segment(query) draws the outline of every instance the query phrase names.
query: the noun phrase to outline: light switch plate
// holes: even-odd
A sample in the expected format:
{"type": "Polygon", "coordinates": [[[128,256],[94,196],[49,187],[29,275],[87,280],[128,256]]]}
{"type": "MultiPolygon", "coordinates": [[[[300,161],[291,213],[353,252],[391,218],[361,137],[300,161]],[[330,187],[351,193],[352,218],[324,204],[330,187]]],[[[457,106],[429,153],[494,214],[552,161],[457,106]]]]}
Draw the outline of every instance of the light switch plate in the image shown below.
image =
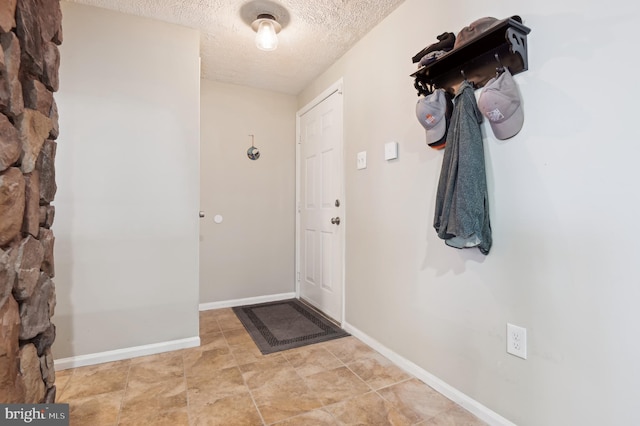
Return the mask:
{"type": "Polygon", "coordinates": [[[358,170],[365,169],[366,167],[366,151],[362,151],[357,153],[357,168],[358,170]]]}
{"type": "Polygon", "coordinates": [[[384,145],[385,160],[389,160],[396,159],[398,156],[398,143],[396,142],[389,142],[384,145]]]}

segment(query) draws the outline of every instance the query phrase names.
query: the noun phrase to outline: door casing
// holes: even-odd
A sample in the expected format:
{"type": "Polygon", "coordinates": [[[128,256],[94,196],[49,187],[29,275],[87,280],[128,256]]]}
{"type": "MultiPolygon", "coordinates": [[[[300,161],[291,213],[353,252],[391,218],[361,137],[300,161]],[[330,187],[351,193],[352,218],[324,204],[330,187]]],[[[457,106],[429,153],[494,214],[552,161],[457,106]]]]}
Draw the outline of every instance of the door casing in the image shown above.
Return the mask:
{"type": "MultiPolygon", "coordinates": [[[[301,294],[300,283],[300,260],[302,252],[301,241],[301,230],[300,215],[302,202],[301,197],[301,189],[300,185],[301,181],[301,116],[337,92],[343,101],[343,79],[341,78],[330,86],[319,95],[297,112],[296,117],[296,201],[295,205],[296,211],[296,236],[295,265],[296,269],[295,280],[296,297],[300,298],[301,294]]],[[[345,272],[345,245],[346,227],[347,223],[346,218],[346,214],[342,214],[340,226],[344,227],[340,243],[343,247],[341,279],[342,281],[341,307],[340,318],[333,318],[343,325],[345,320],[346,291],[345,272]]],[[[341,142],[340,153],[342,157],[342,168],[339,176],[340,182],[341,193],[339,198],[345,213],[347,204],[345,195],[344,174],[344,118],[342,121],[342,132],[343,136],[341,142]]]]}

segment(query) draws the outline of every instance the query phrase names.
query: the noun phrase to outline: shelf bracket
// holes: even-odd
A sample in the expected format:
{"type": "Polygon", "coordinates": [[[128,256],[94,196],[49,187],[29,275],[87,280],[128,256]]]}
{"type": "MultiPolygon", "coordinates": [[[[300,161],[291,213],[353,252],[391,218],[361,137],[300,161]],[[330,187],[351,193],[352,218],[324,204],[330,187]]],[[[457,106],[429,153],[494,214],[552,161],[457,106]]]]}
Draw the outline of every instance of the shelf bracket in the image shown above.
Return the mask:
{"type": "Polygon", "coordinates": [[[523,71],[528,69],[528,62],[526,40],[526,35],[512,27],[508,27],[506,31],[506,37],[509,44],[511,53],[517,54],[521,57],[523,65],[523,71]]]}

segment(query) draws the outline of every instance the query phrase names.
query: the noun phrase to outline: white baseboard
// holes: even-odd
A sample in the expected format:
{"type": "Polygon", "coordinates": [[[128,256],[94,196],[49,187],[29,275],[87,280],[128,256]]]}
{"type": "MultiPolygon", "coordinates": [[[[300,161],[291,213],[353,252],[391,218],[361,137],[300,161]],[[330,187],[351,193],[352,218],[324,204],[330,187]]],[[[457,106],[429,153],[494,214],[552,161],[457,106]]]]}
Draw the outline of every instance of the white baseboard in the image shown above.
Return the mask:
{"type": "Polygon", "coordinates": [[[199,310],[202,311],[224,308],[256,304],[295,298],[296,292],[292,292],[290,293],[286,293],[248,298],[231,300],[218,302],[205,303],[199,304],[199,310]]]}
{"type": "Polygon", "coordinates": [[[197,337],[183,339],[127,348],[115,350],[54,360],[55,371],[116,361],[143,356],[151,355],[188,348],[200,346],[200,338],[197,337]]]}
{"type": "Polygon", "coordinates": [[[342,327],[352,335],[360,340],[387,358],[399,367],[428,385],[446,397],[464,408],[486,423],[493,426],[516,426],[516,425],[478,402],[407,359],[401,356],[353,326],[345,322],[342,327]]]}

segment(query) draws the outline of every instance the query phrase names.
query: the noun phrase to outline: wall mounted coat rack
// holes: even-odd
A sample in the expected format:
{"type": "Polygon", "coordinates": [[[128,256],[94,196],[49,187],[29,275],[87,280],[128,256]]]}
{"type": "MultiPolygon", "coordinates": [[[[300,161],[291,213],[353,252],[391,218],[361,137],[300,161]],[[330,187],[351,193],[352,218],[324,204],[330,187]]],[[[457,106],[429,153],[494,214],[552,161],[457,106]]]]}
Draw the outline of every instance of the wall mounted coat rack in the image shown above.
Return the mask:
{"type": "Polygon", "coordinates": [[[420,94],[425,94],[423,88],[427,87],[436,88],[442,88],[453,94],[454,88],[466,78],[478,88],[483,87],[491,78],[495,77],[497,68],[508,67],[512,75],[528,70],[527,42],[526,38],[531,30],[522,24],[520,16],[513,16],[499,22],[476,38],[448,52],[435,61],[419,69],[411,75],[415,80],[415,86],[420,94]]]}

